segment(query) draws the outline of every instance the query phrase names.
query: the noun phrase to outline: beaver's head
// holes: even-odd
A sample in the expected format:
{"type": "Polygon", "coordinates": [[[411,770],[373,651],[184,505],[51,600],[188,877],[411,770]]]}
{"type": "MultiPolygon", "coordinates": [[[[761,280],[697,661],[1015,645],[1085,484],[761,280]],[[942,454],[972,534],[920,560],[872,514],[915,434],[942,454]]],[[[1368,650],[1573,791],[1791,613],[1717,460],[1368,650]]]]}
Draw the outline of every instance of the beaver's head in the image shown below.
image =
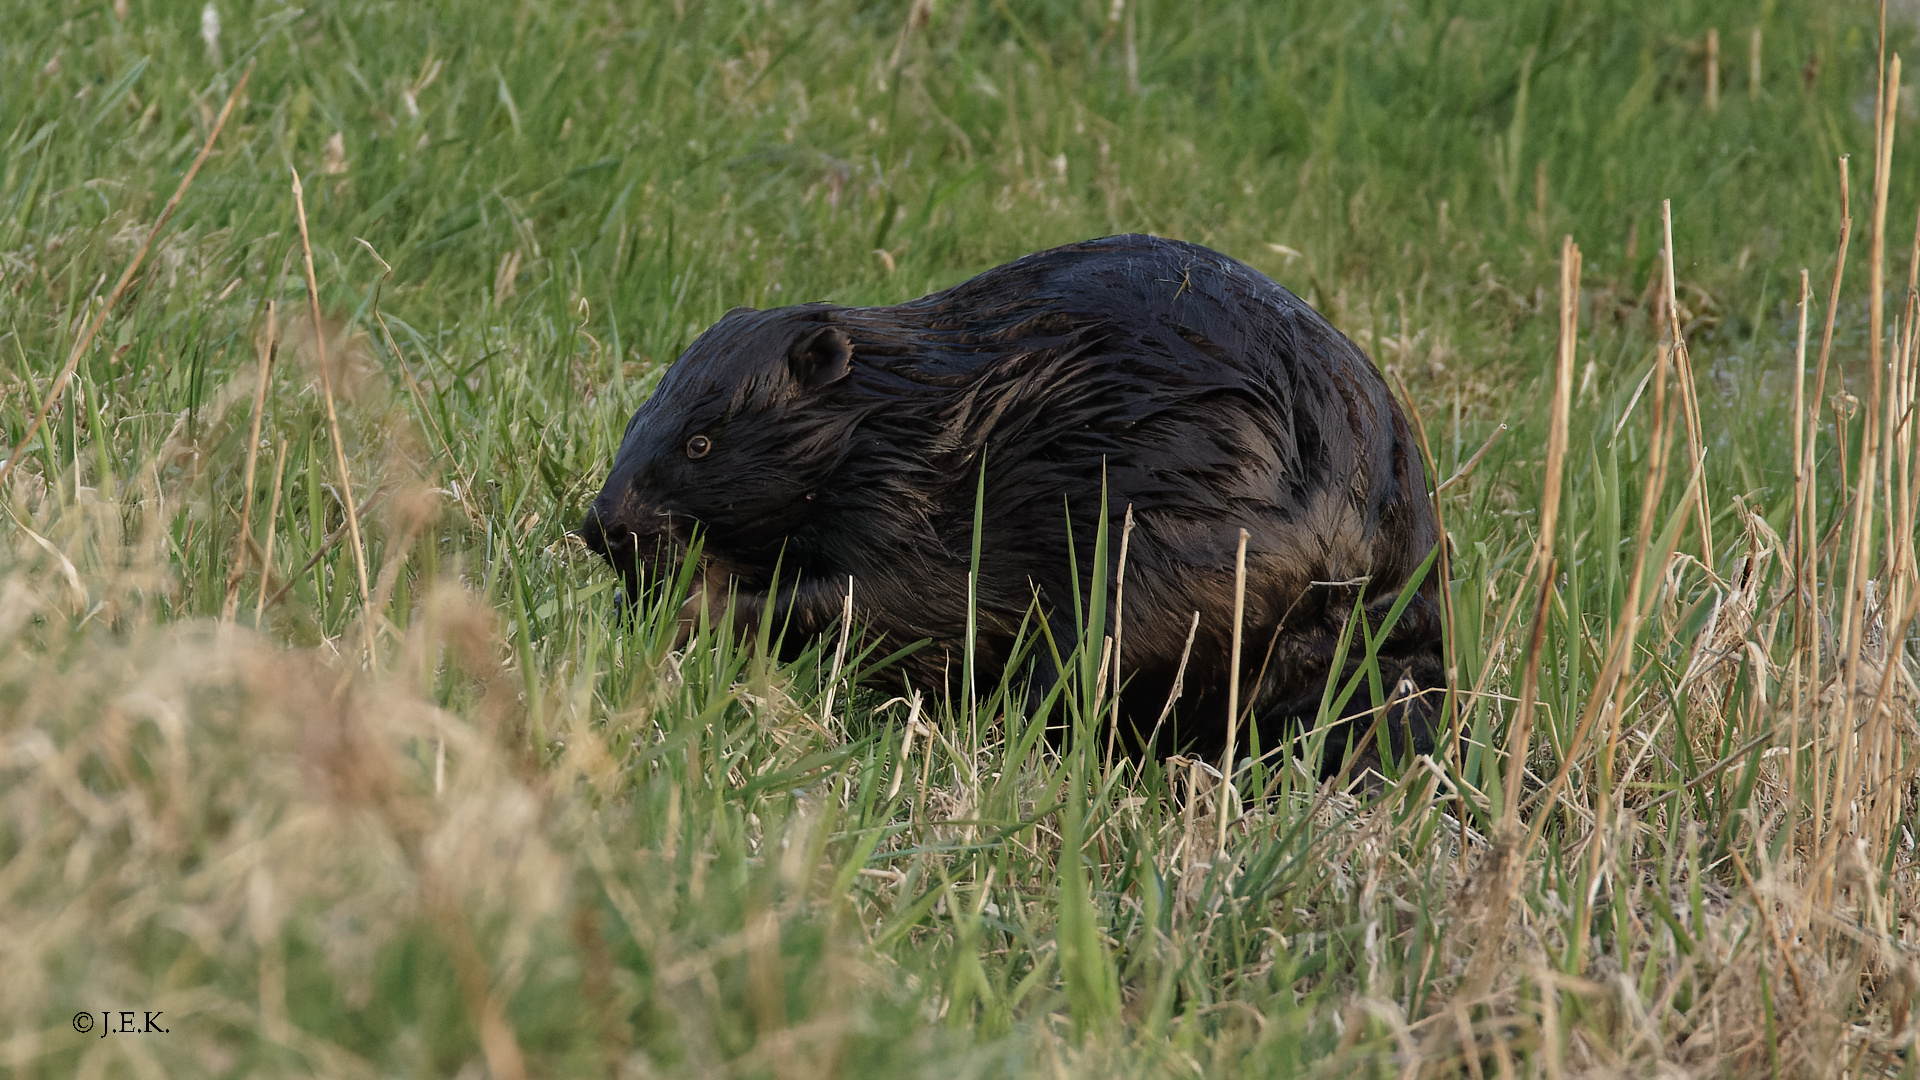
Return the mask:
{"type": "Polygon", "coordinates": [[[700,528],[707,552],[742,577],[771,576],[786,539],[808,519],[815,490],[846,455],[847,424],[832,395],[853,368],[853,347],[826,304],[762,311],[737,307],[699,337],[665,374],[655,392],[632,416],[608,479],[579,530],[587,543],[622,574],[629,598],[638,597],[643,579],[670,570],[700,528]]]}

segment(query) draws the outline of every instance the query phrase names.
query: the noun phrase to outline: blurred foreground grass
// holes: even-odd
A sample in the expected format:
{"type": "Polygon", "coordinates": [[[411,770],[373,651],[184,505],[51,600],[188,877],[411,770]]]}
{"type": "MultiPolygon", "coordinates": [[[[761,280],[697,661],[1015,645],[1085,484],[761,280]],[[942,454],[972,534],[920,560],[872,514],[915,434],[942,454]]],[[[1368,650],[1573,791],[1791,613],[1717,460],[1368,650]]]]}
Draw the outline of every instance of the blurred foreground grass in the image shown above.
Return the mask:
{"type": "MultiPolygon", "coordinates": [[[[0,496],[0,1067],[10,1075],[1502,1075],[1912,1075],[1915,944],[1912,357],[1904,223],[1920,196],[1896,139],[1889,195],[1885,349],[1869,314],[1876,53],[1874,12],[1851,4],[856,3],[167,5],[118,0],[84,9],[0,5],[0,429],[14,444],[251,63],[250,83],[216,149],[0,496]],[[565,534],[600,481],[627,415],[682,346],[731,305],[897,302],[1050,244],[1133,229],[1183,236],[1245,259],[1312,300],[1411,389],[1442,477],[1455,475],[1500,423],[1510,430],[1445,496],[1462,740],[1364,807],[1272,757],[1235,775],[1247,802],[1217,852],[1217,783],[1203,763],[1106,761],[1088,737],[1061,756],[1002,697],[915,707],[850,683],[866,656],[828,641],[787,667],[714,627],[675,651],[662,611],[622,629],[608,576],[565,534]],[[1546,474],[1563,233],[1585,250],[1555,574],[1531,567],[1546,474]],[[1697,403],[1665,362],[1660,200],[1672,198],[1677,302],[1697,403]],[[1795,479],[1794,372],[1801,267],[1813,272],[1806,396],[1813,464],[1795,479]],[[1840,154],[1851,154],[1854,229],[1828,364],[1819,360],[1838,230],[1840,154]],[[363,593],[318,376],[323,342],[365,541],[363,593]],[[166,1034],[79,1034],[74,1013],[163,1010],[166,1034]],[[322,312],[311,320],[291,190],[302,175],[322,312]],[[1537,708],[1517,707],[1536,625],[1537,708]]],[[[1092,674],[1067,695],[1081,721],[1100,712],[1092,674]]]]}

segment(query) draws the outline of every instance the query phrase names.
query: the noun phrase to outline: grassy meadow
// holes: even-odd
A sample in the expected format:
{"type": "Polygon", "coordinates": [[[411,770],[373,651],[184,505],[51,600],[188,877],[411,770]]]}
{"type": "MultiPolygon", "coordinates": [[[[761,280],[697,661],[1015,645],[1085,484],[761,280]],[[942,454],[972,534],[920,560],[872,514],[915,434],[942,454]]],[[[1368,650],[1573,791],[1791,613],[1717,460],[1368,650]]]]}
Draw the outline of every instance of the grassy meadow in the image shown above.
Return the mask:
{"type": "MultiPolygon", "coordinates": [[[[0,1070],[5,1077],[1330,1076],[1913,1076],[1920,1067],[1920,730],[1915,723],[1914,221],[1920,205],[1911,78],[1882,100],[1877,10],[1828,0],[1358,0],[1345,4],[1140,0],[693,0],[626,4],[234,0],[0,4],[0,437],[21,451],[0,493],[0,1070]],[[1455,741],[1372,794],[1335,791],[1282,751],[1239,763],[1228,795],[1215,763],[1108,756],[1101,642],[1082,642],[1062,703],[1080,738],[1044,739],[1005,686],[962,701],[906,701],[858,675],[880,659],[855,636],[822,640],[791,665],[722,619],[675,646],[670,594],[622,624],[613,576],[571,536],[631,413],[680,350],[731,306],[903,301],[1041,247],[1127,230],[1186,238],[1241,258],[1307,298],[1378,361],[1418,416],[1445,525],[1455,741]]],[[[1914,14],[1897,4],[1885,48],[1914,53],[1914,14]]]]}

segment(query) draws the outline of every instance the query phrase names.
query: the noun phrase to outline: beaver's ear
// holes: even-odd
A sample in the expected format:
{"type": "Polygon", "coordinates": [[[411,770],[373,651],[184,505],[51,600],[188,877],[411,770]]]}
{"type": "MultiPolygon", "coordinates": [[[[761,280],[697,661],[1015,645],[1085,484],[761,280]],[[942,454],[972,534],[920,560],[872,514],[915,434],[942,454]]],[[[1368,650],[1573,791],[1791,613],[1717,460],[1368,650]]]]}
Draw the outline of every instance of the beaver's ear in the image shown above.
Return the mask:
{"type": "Polygon", "coordinates": [[[807,390],[818,389],[838,381],[848,374],[851,361],[851,342],[845,333],[835,326],[827,325],[802,335],[789,350],[789,367],[796,381],[807,390]]]}

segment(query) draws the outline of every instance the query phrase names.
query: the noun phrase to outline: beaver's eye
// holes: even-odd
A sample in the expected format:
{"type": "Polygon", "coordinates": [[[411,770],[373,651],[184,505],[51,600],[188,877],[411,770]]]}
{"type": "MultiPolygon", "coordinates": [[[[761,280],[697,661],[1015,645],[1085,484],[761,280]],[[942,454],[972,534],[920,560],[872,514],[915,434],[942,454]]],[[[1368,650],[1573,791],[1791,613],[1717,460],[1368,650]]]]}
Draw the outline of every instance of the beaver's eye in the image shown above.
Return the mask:
{"type": "Polygon", "coordinates": [[[712,448],[711,440],[703,434],[696,434],[689,439],[686,445],[686,453],[689,459],[697,459],[706,455],[712,448]]]}

